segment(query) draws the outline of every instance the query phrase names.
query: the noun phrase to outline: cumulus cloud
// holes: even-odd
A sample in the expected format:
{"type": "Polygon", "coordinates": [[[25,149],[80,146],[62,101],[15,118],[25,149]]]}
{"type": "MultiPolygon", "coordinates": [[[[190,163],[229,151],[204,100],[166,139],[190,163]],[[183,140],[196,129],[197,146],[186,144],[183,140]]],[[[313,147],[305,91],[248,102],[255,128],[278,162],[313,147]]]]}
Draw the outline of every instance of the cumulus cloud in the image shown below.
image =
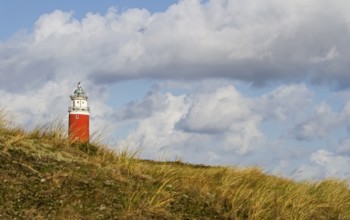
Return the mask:
{"type": "Polygon", "coordinates": [[[337,177],[349,180],[350,172],[348,168],[350,164],[350,157],[339,155],[328,151],[323,149],[320,149],[312,154],[310,157],[311,165],[301,165],[294,175],[299,179],[309,179],[310,177],[322,179],[320,178],[326,178],[337,177]]]}
{"type": "Polygon", "coordinates": [[[295,125],[295,127],[290,131],[290,135],[299,140],[304,141],[308,141],[316,139],[323,139],[328,136],[330,136],[332,132],[334,132],[340,128],[349,127],[349,116],[350,118],[349,104],[345,103],[343,107],[337,112],[332,110],[332,109],[327,103],[323,102],[314,108],[313,113],[304,120],[295,125]]]}
{"type": "MultiPolygon", "coordinates": [[[[179,157],[188,162],[227,165],[258,165],[273,173],[286,176],[292,176],[296,179],[316,179],[334,176],[345,178],[349,176],[348,172],[339,166],[345,166],[348,162],[348,156],[340,155],[348,152],[348,140],[339,141],[339,145],[328,146],[330,150],[317,150],[321,147],[300,144],[300,136],[291,136],[290,128],[297,127],[303,122],[309,125],[312,120],[315,125],[315,130],[309,133],[301,129],[295,134],[304,135],[303,138],[327,140],[327,133],[333,130],[346,128],[347,122],[343,120],[348,117],[346,102],[339,111],[335,111],[325,102],[316,104],[313,98],[313,93],[305,84],[293,84],[281,86],[267,93],[251,97],[245,95],[234,86],[228,83],[214,85],[203,81],[202,88],[192,90],[185,86],[189,90],[185,93],[177,95],[170,92],[164,92],[160,87],[154,87],[147,93],[143,99],[131,102],[118,111],[117,115],[122,123],[133,123],[134,127],[121,143],[137,142],[143,149],[142,157],[156,159],[172,159],[179,157]],[[264,127],[264,123],[276,123],[280,125],[270,128],[264,127]],[[271,131],[277,139],[271,139],[271,131]],[[317,128],[317,120],[320,124],[317,128]],[[337,164],[332,162],[338,160],[337,164]]],[[[333,142],[326,142],[321,146],[326,146],[333,142]]]]}
{"type": "MultiPolygon", "coordinates": [[[[182,155],[186,152],[193,152],[189,154],[195,158],[196,152],[201,153],[209,151],[218,159],[222,156],[223,151],[230,152],[234,154],[246,154],[256,147],[263,137],[258,128],[260,121],[260,117],[251,110],[252,101],[244,97],[232,86],[227,86],[208,91],[203,91],[186,95],[180,95],[176,96],[170,93],[163,94],[159,91],[153,91],[147,94],[144,99],[136,103],[130,102],[122,112],[137,112],[140,114],[127,114],[128,116],[133,115],[138,124],[136,129],[129,135],[128,139],[138,140],[145,151],[153,151],[157,152],[162,151],[166,154],[174,154],[174,148],[176,152],[182,155]],[[151,105],[148,103],[158,103],[148,108],[144,108],[145,114],[139,112],[140,106],[151,105]]],[[[127,121],[133,118],[127,117],[127,121]]]]}
{"type": "MultiPolygon", "coordinates": [[[[189,94],[175,95],[171,93],[164,93],[153,89],[141,100],[131,102],[117,113],[120,120],[136,122],[136,128],[126,139],[137,140],[145,151],[163,152],[172,155],[175,147],[178,154],[195,157],[200,152],[210,152],[215,153],[216,162],[223,161],[230,161],[230,157],[234,158],[238,155],[248,155],[256,151],[261,152],[267,141],[262,126],[265,121],[282,121],[286,118],[293,120],[298,113],[294,113],[294,109],[302,110],[310,101],[304,97],[309,97],[311,93],[304,85],[290,85],[282,86],[269,93],[256,97],[247,97],[240,92],[232,85],[219,85],[213,88],[204,83],[205,87],[196,91],[190,91],[189,94]]],[[[279,135],[284,136],[283,131],[279,135]]],[[[192,161],[193,157],[188,159],[192,161]]]]}
{"type": "Polygon", "coordinates": [[[130,9],[120,12],[111,7],[106,14],[90,13],[80,20],[75,19],[73,12],[56,11],[40,16],[29,34],[3,42],[0,46],[1,55],[0,68],[2,80],[9,82],[1,86],[9,90],[14,87],[14,82],[20,83],[28,88],[34,88],[46,81],[69,76],[91,80],[104,84],[124,79],[145,78],[186,79],[194,79],[210,77],[220,77],[244,80],[259,86],[270,81],[286,81],[306,79],[312,82],[337,84],[346,87],[350,84],[347,75],[348,70],[350,21],[348,13],[344,9],[349,4],[340,0],[332,4],[325,1],[304,0],[292,1],[259,1],[214,0],[208,1],[190,0],[171,5],[165,12],[151,13],[145,9],[130,9]],[[16,80],[26,75],[27,81],[16,80]]]}
{"type": "Polygon", "coordinates": [[[350,139],[348,138],[344,138],[340,140],[336,148],[336,150],[338,154],[342,154],[350,156],[350,139]]]}
{"type": "Polygon", "coordinates": [[[247,120],[252,117],[251,107],[252,103],[249,99],[245,98],[233,87],[224,87],[218,89],[212,93],[204,93],[200,94],[195,97],[188,97],[188,102],[191,102],[190,107],[187,114],[176,124],[176,128],[187,132],[200,133],[207,133],[211,134],[216,133],[222,133],[226,131],[231,127],[237,125],[241,121],[247,120]]]}
{"type": "Polygon", "coordinates": [[[256,106],[260,112],[261,111],[264,116],[265,120],[276,119],[280,121],[297,120],[301,118],[305,115],[305,111],[312,106],[312,99],[313,93],[307,87],[305,84],[294,84],[290,85],[283,85],[271,92],[266,94],[263,94],[256,106]]]}
{"type": "Polygon", "coordinates": [[[29,92],[28,94],[16,94],[10,93],[4,90],[0,90],[1,98],[1,104],[5,109],[7,111],[13,114],[14,118],[19,121],[26,125],[30,124],[32,125],[38,123],[38,124],[43,123],[46,119],[46,123],[49,118],[53,119],[56,117],[63,117],[63,112],[67,112],[65,108],[69,105],[65,105],[66,102],[61,95],[65,92],[69,94],[69,89],[65,86],[65,82],[58,83],[50,81],[36,91],[29,92]]]}

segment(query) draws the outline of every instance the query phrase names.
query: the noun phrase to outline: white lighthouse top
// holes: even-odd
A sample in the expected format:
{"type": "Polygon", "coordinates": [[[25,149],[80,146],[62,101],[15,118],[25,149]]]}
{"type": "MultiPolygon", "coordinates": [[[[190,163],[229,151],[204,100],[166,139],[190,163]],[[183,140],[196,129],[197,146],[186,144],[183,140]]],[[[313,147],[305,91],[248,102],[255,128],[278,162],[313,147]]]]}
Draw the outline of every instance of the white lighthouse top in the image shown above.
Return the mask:
{"type": "Polygon", "coordinates": [[[72,101],[71,100],[71,105],[68,110],[70,113],[89,114],[87,113],[91,110],[90,109],[88,105],[88,97],[85,91],[82,87],[80,82],[79,82],[76,89],[74,90],[72,95],[70,97],[72,101]]]}
{"type": "Polygon", "coordinates": [[[74,98],[76,98],[81,97],[81,98],[85,99],[89,98],[88,97],[85,91],[82,87],[80,82],[78,82],[77,88],[74,90],[73,95],[71,95],[72,100],[74,98]]]}

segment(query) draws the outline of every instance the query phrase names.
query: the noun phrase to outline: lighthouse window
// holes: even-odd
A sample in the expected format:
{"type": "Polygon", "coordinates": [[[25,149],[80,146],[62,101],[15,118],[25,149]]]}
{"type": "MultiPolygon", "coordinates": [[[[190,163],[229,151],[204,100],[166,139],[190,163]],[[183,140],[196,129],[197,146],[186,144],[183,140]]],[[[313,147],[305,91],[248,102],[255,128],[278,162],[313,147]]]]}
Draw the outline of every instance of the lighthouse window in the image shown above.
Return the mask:
{"type": "Polygon", "coordinates": [[[76,119],[79,119],[79,115],[76,115],[76,119]]]}

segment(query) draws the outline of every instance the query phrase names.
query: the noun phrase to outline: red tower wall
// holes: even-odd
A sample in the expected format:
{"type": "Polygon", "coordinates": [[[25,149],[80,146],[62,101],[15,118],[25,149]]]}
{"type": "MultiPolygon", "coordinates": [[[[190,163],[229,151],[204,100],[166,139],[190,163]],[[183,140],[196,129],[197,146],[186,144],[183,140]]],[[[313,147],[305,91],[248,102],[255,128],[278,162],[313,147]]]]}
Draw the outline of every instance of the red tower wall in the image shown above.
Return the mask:
{"type": "Polygon", "coordinates": [[[69,114],[69,137],[71,141],[89,142],[89,115],[83,114],[76,114],[73,113],[69,114]]]}

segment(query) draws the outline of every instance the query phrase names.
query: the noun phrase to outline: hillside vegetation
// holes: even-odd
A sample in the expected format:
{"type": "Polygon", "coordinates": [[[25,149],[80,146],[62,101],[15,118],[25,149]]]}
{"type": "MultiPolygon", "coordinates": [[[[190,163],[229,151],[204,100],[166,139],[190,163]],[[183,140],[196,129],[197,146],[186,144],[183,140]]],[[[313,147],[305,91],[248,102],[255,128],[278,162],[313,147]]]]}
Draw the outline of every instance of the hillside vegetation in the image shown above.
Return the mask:
{"type": "Polygon", "coordinates": [[[0,219],[320,219],[350,219],[350,191],[346,182],[332,180],[310,183],[299,183],[286,179],[265,174],[257,168],[242,169],[222,167],[213,167],[189,165],[179,162],[156,162],[137,159],[136,154],[128,151],[114,152],[102,144],[95,141],[89,144],[69,143],[60,122],[28,131],[10,126],[1,118],[0,125],[0,219]]]}

